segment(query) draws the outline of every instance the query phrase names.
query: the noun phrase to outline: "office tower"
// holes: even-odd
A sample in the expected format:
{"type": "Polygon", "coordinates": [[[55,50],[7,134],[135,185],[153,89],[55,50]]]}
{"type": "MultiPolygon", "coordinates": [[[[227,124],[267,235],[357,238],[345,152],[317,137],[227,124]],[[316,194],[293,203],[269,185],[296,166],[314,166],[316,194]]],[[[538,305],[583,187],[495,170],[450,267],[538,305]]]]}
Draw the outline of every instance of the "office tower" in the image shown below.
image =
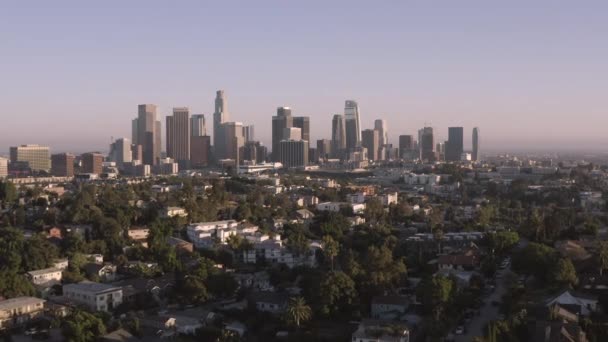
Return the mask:
{"type": "Polygon", "coordinates": [[[133,154],[131,148],[131,143],[129,139],[124,138],[120,138],[111,144],[110,149],[109,159],[117,164],[118,168],[122,169],[125,163],[130,163],[133,159],[133,154]]]}
{"type": "Polygon", "coordinates": [[[65,153],[59,154],[53,154],[51,157],[51,175],[58,177],[74,177],[74,164],[75,156],[71,154],[65,153]]]}
{"type": "Polygon", "coordinates": [[[332,153],[331,149],[332,147],[332,141],[328,139],[319,139],[321,140],[317,140],[317,159],[325,159],[323,160],[330,158],[330,157],[332,153]]]}
{"type": "Polygon", "coordinates": [[[431,127],[425,127],[419,131],[419,147],[420,159],[424,161],[431,162],[436,160],[434,141],[433,128],[431,127]]]}
{"type": "Polygon", "coordinates": [[[304,140],[306,139],[302,139],[302,130],[299,128],[293,127],[283,128],[282,140],[304,140]]]}
{"type": "Polygon", "coordinates": [[[132,161],[138,161],[141,163],[143,163],[143,149],[141,145],[137,144],[132,144],[131,147],[131,156],[132,161]]]}
{"type": "Polygon", "coordinates": [[[472,161],[478,161],[480,158],[479,150],[480,146],[479,128],[475,127],[473,130],[472,139],[472,143],[473,147],[472,152],[472,161]]]}
{"type": "Polygon", "coordinates": [[[0,158],[0,179],[4,178],[8,176],[8,159],[1,157],[0,158]]]}
{"type": "Polygon", "coordinates": [[[190,130],[191,128],[190,135],[193,136],[206,136],[207,134],[205,116],[202,114],[195,114],[191,116],[190,123],[190,130]]]}
{"type": "Polygon", "coordinates": [[[379,160],[380,135],[380,131],[375,129],[365,129],[362,133],[362,146],[367,149],[368,157],[371,160],[375,161],[379,160]]]}
{"type": "Polygon", "coordinates": [[[249,164],[260,164],[266,162],[267,148],[258,141],[250,141],[245,143],[245,144],[242,148],[242,160],[249,164]]]}
{"type": "Polygon", "coordinates": [[[254,125],[252,124],[243,127],[243,135],[246,143],[247,142],[255,141],[255,134],[254,125]]]}
{"type": "Polygon", "coordinates": [[[138,106],[138,117],[132,121],[132,128],[138,127],[132,130],[133,143],[142,146],[143,160],[143,164],[153,165],[157,163],[160,156],[161,149],[160,142],[160,121],[156,121],[157,115],[157,109],[156,105],[150,104],[142,104],[138,106]]]}
{"type": "Polygon", "coordinates": [[[273,161],[279,161],[278,149],[280,141],[284,140],[284,136],[283,136],[285,128],[293,128],[293,118],[291,114],[291,107],[277,107],[277,115],[272,117],[272,149],[273,161]]]}
{"type": "Polygon", "coordinates": [[[346,148],[350,150],[361,145],[360,115],[360,114],[357,102],[352,100],[347,100],[345,103],[345,124],[346,148]]]}
{"type": "Polygon", "coordinates": [[[376,119],[374,123],[374,129],[378,130],[380,135],[380,146],[384,145],[389,144],[388,138],[388,134],[387,121],[383,119],[376,119]]]}
{"type": "Polygon", "coordinates": [[[435,154],[438,161],[445,160],[445,154],[447,142],[442,142],[444,143],[437,143],[436,146],[436,150],[435,148],[436,153],[435,154]]]}
{"type": "Polygon", "coordinates": [[[227,107],[227,101],[224,94],[224,90],[219,90],[216,92],[215,105],[215,110],[213,116],[213,145],[216,151],[216,155],[222,160],[225,154],[225,150],[223,144],[226,139],[223,135],[222,128],[222,124],[229,121],[229,115],[227,107]]]}
{"type": "Polygon", "coordinates": [[[86,153],[81,156],[82,162],[82,173],[99,174],[103,173],[103,162],[104,158],[102,154],[94,152],[92,153],[86,153]]]}
{"type": "Polygon", "coordinates": [[[407,159],[414,159],[414,157],[411,152],[415,150],[413,135],[400,135],[399,138],[399,154],[400,158],[407,159]]]}
{"type": "Polygon", "coordinates": [[[11,164],[21,164],[33,171],[40,171],[49,172],[51,168],[50,151],[50,147],[31,144],[29,145],[23,145],[12,147],[10,147],[10,158],[11,164]]]}
{"type": "Polygon", "coordinates": [[[331,158],[341,158],[346,148],[346,142],[345,123],[344,116],[340,114],[335,114],[332,120],[332,137],[331,158]]]}
{"type": "Polygon", "coordinates": [[[208,166],[210,162],[211,146],[211,136],[201,135],[203,136],[191,136],[190,153],[190,163],[192,168],[202,168],[208,166]]]}
{"type": "Polygon", "coordinates": [[[301,140],[305,140],[310,142],[310,118],[306,116],[301,116],[299,117],[294,117],[293,120],[293,127],[300,128],[301,130],[301,140]]]}
{"type": "Polygon", "coordinates": [[[239,162],[239,152],[241,147],[244,146],[245,140],[243,134],[243,124],[240,122],[226,122],[221,125],[221,130],[223,134],[224,140],[223,142],[219,142],[224,145],[224,153],[221,157],[221,159],[230,159],[234,160],[237,165],[239,162]]]}
{"type": "Polygon", "coordinates": [[[448,140],[445,147],[445,161],[460,161],[463,150],[463,127],[448,127],[448,140]]]}
{"type": "Polygon", "coordinates": [[[388,160],[396,160],[400,158],[399,155],[399,149],[391,144],[387,144],[384,146],[385,154],[385,159],[388,160]]]}
{"type": "Polygon", "coordinates": [[[284,140],[279,143],[279,160],[283,165],[283,166],[288,168],[297,167],[303,167],[308,165],[309,157],[309,142],[305,140],[284,140]]]}
{"type": "Polygon", "coordinates": [[[189,165],[190,153],[190,138],[191,134],[190,125],[189,109],[185,107],[181,107],[179,108],[173,108],[173,116],[166,116],[166,147],[167,157],[171,158],[178,163],[181,169],[187,169],[189,165]]]}

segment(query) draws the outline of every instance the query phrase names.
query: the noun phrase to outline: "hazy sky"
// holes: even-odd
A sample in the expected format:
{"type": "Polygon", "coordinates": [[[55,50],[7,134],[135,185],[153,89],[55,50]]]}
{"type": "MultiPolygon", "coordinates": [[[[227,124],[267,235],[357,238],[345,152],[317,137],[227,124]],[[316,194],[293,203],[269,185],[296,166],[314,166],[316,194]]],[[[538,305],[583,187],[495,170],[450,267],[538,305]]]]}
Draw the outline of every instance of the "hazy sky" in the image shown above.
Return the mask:
{"type": "Polygon", "coordinates": [[[395,142],[399,134],[413,134],[426,123],[434,126],[438,139],[446,139],[448,126],[465,126],[467,149],[472,128],[480,126],[484,148],[574,147],[603,149],[608,139],[608,2],[604,1],[309,1],[7,1],[0,2],[0,152],[15,144],[36,143],[52,145],[53,151],[107,150],[111,137],[130,137],[130,124],[139,103],[154,103],[160,107],[162,122],[173,106],[189,106],[192,113],[205,113],[210,124],[215,90],[225,88],[232,120],[255,124],[257,137],[269,146],[271,118],[278,106],[292,106],[294,114],[311,116],[312,139],[329,138],[332,114],[342,112],[345,99],[357,99],[361,109],[362,128],[371,128],[376,117],[388,120],[390,139],[395,142]]]}

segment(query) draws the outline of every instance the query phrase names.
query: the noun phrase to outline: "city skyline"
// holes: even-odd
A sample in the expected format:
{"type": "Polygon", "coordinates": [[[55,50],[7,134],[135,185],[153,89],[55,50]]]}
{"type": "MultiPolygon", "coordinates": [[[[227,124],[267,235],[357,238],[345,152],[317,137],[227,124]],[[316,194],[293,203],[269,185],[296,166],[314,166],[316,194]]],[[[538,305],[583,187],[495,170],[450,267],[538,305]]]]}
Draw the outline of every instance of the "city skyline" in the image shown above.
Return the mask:
{"type": "MultiPolygon", "coordinates": [[[[256,137],[270,147],[270,119],[277,106],[288,106],[311,120],[311,141],[331,137],[331,121],[334,113],[342,113],[345,99],[355,99],[361,108],[360,130],[373,128],[375,118],[387,119],[391,143],[396,144],[398,135],[416,135],[416,131],[427,124],[434,127],[439,142],[447,139],[447,127],[462,126],[468,131],[477,126],[484,128],[484,150],[601,150],[608,140],[603,130],[607,126],[603,91],[606,87],[608,50],[600,40],[608,26],[602,15],[607,5],[600,2],[588,7],[543,1],[531,6],[523,1],[499,5],[470,0],[467,5],[445,4],[441,7],[423,3],[395,4],[381,7],[355,2],[332,2],[319,11],[315,4],[301,4],[299,9],[271,1],[254,4],[202,4],[186,2],[166,7],[159,3],[137,1],[123,7],[98,5],[94,12],[78,3],[59,2],[31,7],[18,3],[2,6],[0,25],[3,43],[2,117],[10,121],[0,127],[0,153],[8,153],[8,146],[31,143],[50,145],[54,152],[107,151],[111,138],[131,137],[123,119],[135,117],[134,104],[156,103],[160,120],[171,113],[173,107],[188,106],[192,113],[205,113],[209,128],[213,120],[213,95],[216,89],[225,89],[230,100],[230,120],[257,124],[256,137]],[[230,29],[220,24],[230,19],[230,29]],[[153,19],[158,25],[143,25],[153,19]],[[317,25],[307,25],[313,17],[317,25]]],[[[464,146],[471,146],[470,134],[465,134],[464,146]]]]}

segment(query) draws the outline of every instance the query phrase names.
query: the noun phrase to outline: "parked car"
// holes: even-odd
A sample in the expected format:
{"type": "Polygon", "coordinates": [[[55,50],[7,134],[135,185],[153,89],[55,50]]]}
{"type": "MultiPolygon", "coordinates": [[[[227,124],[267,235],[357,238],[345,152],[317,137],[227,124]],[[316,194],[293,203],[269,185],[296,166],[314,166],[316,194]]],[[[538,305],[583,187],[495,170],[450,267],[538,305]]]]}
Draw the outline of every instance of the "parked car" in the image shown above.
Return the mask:
{"type": "Polygon", "coordinates": [[[457,335],[463,335],[465,333],[465,329],[464,326],[461,325],[456,328],[455,333],[457,335]]]}

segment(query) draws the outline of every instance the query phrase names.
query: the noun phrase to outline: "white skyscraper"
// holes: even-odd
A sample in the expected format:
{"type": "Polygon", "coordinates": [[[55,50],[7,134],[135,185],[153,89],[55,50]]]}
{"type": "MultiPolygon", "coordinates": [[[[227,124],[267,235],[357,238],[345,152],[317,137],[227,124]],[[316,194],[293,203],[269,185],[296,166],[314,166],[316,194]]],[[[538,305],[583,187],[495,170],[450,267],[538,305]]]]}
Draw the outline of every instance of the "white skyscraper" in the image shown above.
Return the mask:
{"type": "Polygon", "coordinates": [[[205,136],[207,135],[206,126],[205,116],[202,114],[195,114],[191,116],[190,130],[191,128],[191,136],[205,136]]]}

